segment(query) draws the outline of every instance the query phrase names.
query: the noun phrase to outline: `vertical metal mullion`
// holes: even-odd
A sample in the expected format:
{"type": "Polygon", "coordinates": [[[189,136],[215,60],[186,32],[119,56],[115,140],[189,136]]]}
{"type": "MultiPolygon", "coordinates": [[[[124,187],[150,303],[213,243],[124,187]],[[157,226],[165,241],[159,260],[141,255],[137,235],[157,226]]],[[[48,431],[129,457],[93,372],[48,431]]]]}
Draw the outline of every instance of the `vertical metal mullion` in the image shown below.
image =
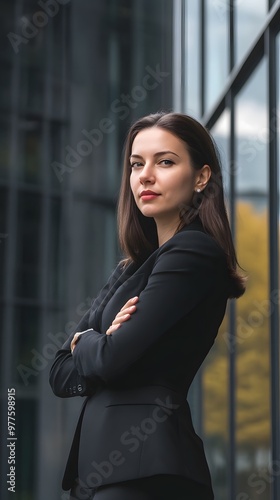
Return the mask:
{"type": "Polygon", "coordinates": [[[205,54],[205,32],[206,28],[205,23],[205,0],[200,0],[200,7],[201,11],[200,22],[200,33],[201,37],[200,56],[200,62],[201,60],[200,69],[200,103],[201,101],[200,110],[200,114],[202,117],[205,113],[205,82],[206,78],[205,63],[206,59],[205,54]]]}
{"type": "MultiPolygon", "coordinates": [[[[236,429],[236,346],[235,342],[230,342],[229,359],[229,500],[236,500],[236,441],[235,437],[236,429]]],[[[235,150],[235,109],[233,92],[231,90],[228,97],[229,101],[230,117],[230,163],[231,167],[230,176],[230,219],[232,235],[235,242],[236,242],[235,204],[236,190],[235,174],[236,170],[234,167],[236,159],[235,150]]],[[[234,0],[229,0],[229,68],[232,72],[235,62],[235,54],[234,19],[234,0]]],[[[236,331],[236,302],[231,300],[229,308],[229,327],[230,339],[235,339],[236,331]]]]}
{"type": "Polygon", "coordinates": [[[184,112],[185,95],[186,83],[186,77],[185,72],[186,64],[186,5],[184,0],[181,5],[181,59],[182,63],[181,80],[181,94],[180,98],[181,102],[181,112],[184,112]]]}
{"type": "Polygon", "coordinates": [[[235,15],[234,4],[234,0],[229,0],[229,71],[231,72],[234,67],[235,61],[235,40],[234,29],[235,15]]]}
{"type": "Polygon", "coordinates": [[[182,22],[182,0],[174,0],[173,5],[173,65],[173,107],[174,111],[180,112],[182,108],[182,88],[181,90],[182,82],[182,22]]]}
{"type": "MultiPolygon", "coordinates": [[[[230,348],[229,351],[229,500],[236,500],[236,440],[235,442],[236,418],[236,354],[235,341],[229,343],[230,348]]],[[[231,168],[230,175],[230,197],[229,201],[230,211],[230,222],[233,239],[236,244],[236,226],[235,221],[236,191],[235,174],[236,176],[235,163],[235,116],[234,97],[231,90],[228,96],[228,106],[231,111],[230,116],[230,164],[231,168]]],[[[229,329],[230,339],[235,339],[236,331],[236,304],[234,300],[231,300],[229,306],[229,329]]]]}
{"type": "MultiPolygon", "coordinates": [[[[269,121],[269,144],[268,148],[269,160],[269,254],[270,269],[269,274],[270,287],[269,291],[270,295],[270,305],[274,294],[279,292],[279,245],[278,240],[279,222],[278,218],[279,200],[278,188],[279,184],[278,171],[278,141],[277,132],[279,129],[279,120],[277,110],[277,82],[279,85],[279,65],[277,56],[275,35],[270,26],[265,35],[265,46],[268,57],[269,121]]],[[[279,351],[280,344],[279,339],[279,306],[278,301],[273,301],[273,307],[271,307],[270,322],[270,346],[271,368],[271,387],[270,391],[271,399],[271,456],[272,464],[280,464],[280,430],[279,426],[280,418],[280,396],[279,373],[279,366],[280,362],[279,351]]],[[[280,498],[280,476],[275,473],[271,487],[271,499],[280,498]]]]}

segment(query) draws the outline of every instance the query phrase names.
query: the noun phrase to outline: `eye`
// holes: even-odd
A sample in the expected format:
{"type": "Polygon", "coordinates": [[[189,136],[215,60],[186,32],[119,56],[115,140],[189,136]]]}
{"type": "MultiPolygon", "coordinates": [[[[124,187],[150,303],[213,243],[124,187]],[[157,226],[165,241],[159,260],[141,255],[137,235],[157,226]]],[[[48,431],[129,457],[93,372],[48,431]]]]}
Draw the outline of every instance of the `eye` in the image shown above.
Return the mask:
{"type": "Polygon", "coordinates": [[[138,162],[136,161],[134,162],[133,162],[129,165],[131,165],[131,168],[138,168],[142,166],[142,163],[138,161],[138,162]]]}
{"type": "Polygon", "coordinates": [[[174,162],[168,159],[162,159],[164,160],[160,160],[159,163],[160,164],[162,164],[164,166],[170,166],[174,164],[174,162]]]}

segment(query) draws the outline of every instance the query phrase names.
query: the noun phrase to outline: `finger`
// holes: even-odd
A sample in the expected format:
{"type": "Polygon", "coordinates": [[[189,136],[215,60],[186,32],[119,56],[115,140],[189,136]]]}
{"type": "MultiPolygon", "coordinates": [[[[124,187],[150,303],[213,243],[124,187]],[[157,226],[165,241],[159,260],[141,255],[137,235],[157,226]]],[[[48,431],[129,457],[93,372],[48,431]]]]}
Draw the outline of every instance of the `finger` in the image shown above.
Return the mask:
{"type": "Polygon", "coordinates": [[[127,301],[122,308],[121,311],[128,307],[130,307],[130,306],[135,304],[138,300],[139,299],[138,296],[136,296],[132,298],[127,301]]]}
{"type": "Polygon", "coordinates": [[[112,325],[114,325],[122,323],[126,321],[130,318],[131,315],[129,314],[125,314],[121,316],[118,316],[113,320],[112,325]]]}
{"type": "Polygon", "coordinates": [[[133,305],[122,310],[117,314],[113,322],[114,323],[121,321],[126,321],[136,310],[137,309],[135,305],[133,305]]]}
{"type": "Polygon", "coordinates": [[[121,317],[127,314],[132,314],[136,309],[136,305],[130,305],[132,306],[128,306],[124,308],[123,308],[117,313],[116,318],[119,317],[121,317]]]}
{"type": "Polygon", "coordinates": [[[80,337],[80,333],[78,332],[76,333],[75,334],[72,341],[74,343],[72,344],[76,344],[78,340],[80,337]]]}
{"type": "Polygon", "coordinates": [[[110,335],[120,327],[121,325],[119,322],[118,324],[112,325],[110,326],[106,332],[106,335],[110,335]]]}

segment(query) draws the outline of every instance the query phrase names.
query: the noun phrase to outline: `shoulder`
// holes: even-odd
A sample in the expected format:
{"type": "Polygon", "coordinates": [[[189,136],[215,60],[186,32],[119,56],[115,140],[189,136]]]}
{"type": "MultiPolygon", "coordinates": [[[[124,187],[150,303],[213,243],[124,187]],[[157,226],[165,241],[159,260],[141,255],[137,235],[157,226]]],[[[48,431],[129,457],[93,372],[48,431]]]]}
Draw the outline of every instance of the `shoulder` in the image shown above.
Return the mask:
{"type": "Polygon", "coordinates": [[[200,230],[185,230],[177,233],[164,244],[159,249],[153,270],[154,273],[175,273],[179,276],[187,276],[188,280],[192,276],[200,282],[205,281],[206,278],[212,282],[221,281],[227,281],[228,274],[227,261],[225,253],[211,236],[200,230]]]}
{"type": "Polygon", "coordinates": [[[218,259],[226,260],[226,256],[224,251],[212,236],[201,230],[183,229],[177,233],[164,244],[159,249],[158,255],[171,251],[183,253],[187,253],[191,252],[194,254],[198,254],[207,256],[211,256],[218,259]]]}

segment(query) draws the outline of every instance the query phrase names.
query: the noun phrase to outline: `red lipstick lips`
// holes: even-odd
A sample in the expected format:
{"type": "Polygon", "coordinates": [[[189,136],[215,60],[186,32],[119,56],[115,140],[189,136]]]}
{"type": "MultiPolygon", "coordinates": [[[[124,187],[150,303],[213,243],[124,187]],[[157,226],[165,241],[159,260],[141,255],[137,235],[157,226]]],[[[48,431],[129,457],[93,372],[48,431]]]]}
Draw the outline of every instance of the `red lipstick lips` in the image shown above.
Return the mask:
{"type": "Polygon", "coordinates": [[[159,194],[154,192],[150,190],[145,190],[140,193],[141,200],[151,200],[159,196],[159,194]]]}

